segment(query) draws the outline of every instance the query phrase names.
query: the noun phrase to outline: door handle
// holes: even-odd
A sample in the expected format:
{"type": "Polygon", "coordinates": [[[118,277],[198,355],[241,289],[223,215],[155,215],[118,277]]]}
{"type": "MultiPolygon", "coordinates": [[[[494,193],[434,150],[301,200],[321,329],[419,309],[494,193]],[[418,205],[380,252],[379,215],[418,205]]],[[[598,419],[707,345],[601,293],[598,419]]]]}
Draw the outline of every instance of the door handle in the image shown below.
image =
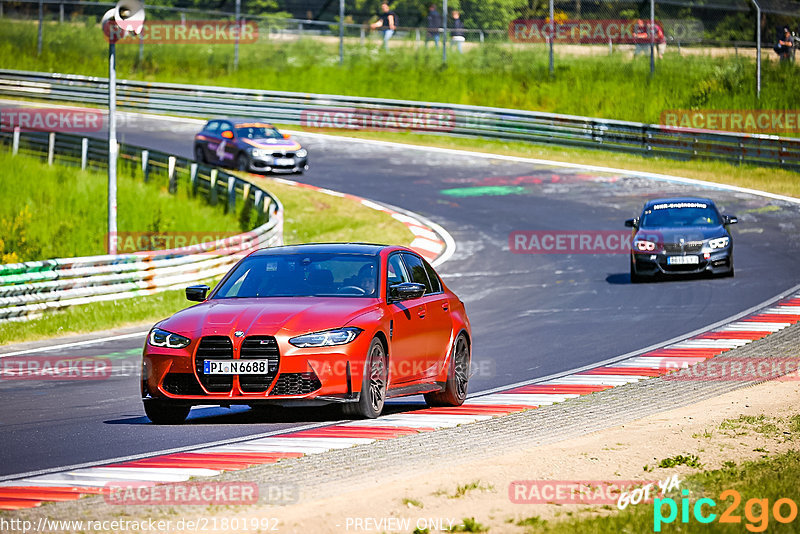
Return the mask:
{"type": "Polygon", "coordinates": [[[418,310],[418,315],[420,318],[424,318],[426,314],[426,308],[424,307],[420,307],[418,310]]]}
{"type": "Polygon", "coordinates": [[[442,308],[444,311],[448,311],[449,309],[449,305],[448,303],[444,303],[442,304],[442,308]]]}

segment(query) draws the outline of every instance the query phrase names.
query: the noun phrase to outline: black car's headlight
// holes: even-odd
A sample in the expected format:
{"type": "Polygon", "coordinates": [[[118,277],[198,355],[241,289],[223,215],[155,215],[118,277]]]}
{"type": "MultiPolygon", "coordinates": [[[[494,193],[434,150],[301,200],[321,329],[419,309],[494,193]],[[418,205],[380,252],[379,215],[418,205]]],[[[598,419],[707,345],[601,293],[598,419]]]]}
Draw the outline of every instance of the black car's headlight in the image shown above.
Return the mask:
{"type": "Polygon", "coordinates": [[[159,328],[155,328],[150,331],[148,338],[148,343],[152,346],[164,348],[179,349],[187,347],[191,342],[190,338],[166,331],[159,328]]]}
{"type": "Polygon", "coordinates": [[[302,149],[297,150],[295,153],[297,157],[304,158],[308,155],[308,153],[306,149],[300,148],[302,149]]]}
{"type": "Polygon", "coordinates": [[[710,239],[707,243],[708,243],[708,248],[712,249],[720,249],[725,248],[729,245],[730,241],[729,237],[725,236],[727,237],[722,237],[714,239],[710,239]]]}
{"type": "Polygon", "coordinates": [[[353,327],[342,328],[306,334],[289,339],[289,343],[299,348],[320,347],[339,345],[343,345],[352,342],[363,330],[353,327]]]}
{"type": "Polygon", "coordinates": [[[266,149],[253,148],[252,150],[251,148],[251,155],[254,157],[263,157],[267,156],[271,154],[271,151],[266,149]]]}
{"type": "Polygon", "coordinates": [[[636,239],[634,244],[636,250],[641,251],[646,251],[650,252],[656,250],[656,243],[648,240],[640,239],[636,239]]]}

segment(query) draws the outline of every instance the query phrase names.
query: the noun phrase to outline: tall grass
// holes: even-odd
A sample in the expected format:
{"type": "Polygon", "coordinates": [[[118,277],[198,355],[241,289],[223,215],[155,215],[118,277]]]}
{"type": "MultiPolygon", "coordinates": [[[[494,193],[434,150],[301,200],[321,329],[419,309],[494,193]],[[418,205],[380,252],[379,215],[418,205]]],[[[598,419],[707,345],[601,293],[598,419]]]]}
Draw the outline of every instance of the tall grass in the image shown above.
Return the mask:
{"type": "MultiPolygon", "coordinates": [[[[397,45],[386,54],[375,44],[347,44],[345,65],[339,66],[336,45],[318,40],[303,39],[296,41],[262,41],[241,46],[239,70],[232,71],[233,45],[146,44],[143,60],[139,61],[137,44],[118,44],[118,75],[123,78],[152,81],[208,84],[263,89],[381,97],[505,107],[657,123],[664,109],[707,108],[736,109],[797,109],[800,105],[800,92],[789,89],[799,73],[794,66],[765,61],[761,101],[755,101],[755,62],[742,57],[682,56],[671,50],[657,64],[657,75],[650,77],[648,59],[641,57],[633,61],[628,54],[577,57],[558,55],[554,76],[548,73],[548,58],[543,46],[525,48],[484,44],[462,54],[450,53],[448,66],[443,68],[438,51],[397,45]]],[[[78,23],[45,26],[42,57],[36,57],[36,25],[31,23],[0,21],[0,54],[2,67],[105,76],[107,46],[97,25],[78,23]]]]}
{"type": "MultiPolygon", "coordinates": [[[[105,174],[57,165],[49,166],[31,156],[19,155],[12,157],[7,146],[0,145],[0,168],[4,169],[0,183],[0,260],[0,264],[60,257],[85,256],[106,253],[107,217],[107,178],[105,174]]],[[[118,232],[205,232],[214,233],[243,231],[236,216],[224,213],[223,203],[211,207],[203,199],[190,197],[187,187],[179,187],[177,194],[169,194],[166,181],[156,177],[146,183],[125,172],[127,166],[121,166],[118,181],[118,232]]]]}

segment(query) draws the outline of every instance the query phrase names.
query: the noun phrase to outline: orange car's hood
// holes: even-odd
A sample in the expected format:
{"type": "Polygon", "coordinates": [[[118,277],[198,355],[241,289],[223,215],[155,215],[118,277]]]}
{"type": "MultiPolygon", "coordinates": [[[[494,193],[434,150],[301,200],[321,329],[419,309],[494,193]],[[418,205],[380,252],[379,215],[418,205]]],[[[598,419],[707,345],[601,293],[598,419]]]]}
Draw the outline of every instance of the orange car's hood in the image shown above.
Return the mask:
{"type": "Polygon", "coordinates": [[[232,337],[236,330],[242,331],[246,335],[275,335],[280,329],[289,336],[341,327],[346,325],[360,315],[377,306],[379,301],[371,298],[321,297],[271,297],[269,298],[247,298],[213,299],[178,312],[158,325],[160,328],[192,338],[208,335],[224,335],[232,337]]]}

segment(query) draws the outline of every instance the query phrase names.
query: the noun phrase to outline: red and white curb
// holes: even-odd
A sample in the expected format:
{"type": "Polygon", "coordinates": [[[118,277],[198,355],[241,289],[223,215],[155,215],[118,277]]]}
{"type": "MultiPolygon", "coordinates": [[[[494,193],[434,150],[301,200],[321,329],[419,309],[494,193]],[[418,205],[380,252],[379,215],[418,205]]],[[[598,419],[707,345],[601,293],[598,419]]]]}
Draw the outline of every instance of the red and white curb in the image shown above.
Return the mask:
{"type": "Polygon", "coordinates": [[[445,230],[430,221],[425,220],[419,215],[393,208],[361,197],[286,179],[278,178],[273,178],[274,181],[287,185],[308,189],[333,196],[350,199],[360,203],[364,206],[388,214],[406,226],[415,237],[409,247],[424,257],[435,266],[445,261],[454,253],[455,242],[445,230]]]}
{"type": "Polygon", "coordinates": [[[458,426],[556,403],[583,395],[666,374],[668,368],[691,366],[727,351],[768,336],[800,321],[800,293],[795,293],[727,323],[657,349],[634,355],[612,363],[525,385],[516,385],[504,390],[471,397],[461,406],[431,408],[384,416],[374,420],[360,420],[290,431],[280,434],[152,457],[29,477],[0,483],[0,509],[9,510],[35,507],[46,501],[74,500],[89,494],[102,494],[110,491],[109,486],[135,482],[141,486],[182,482],[194,477],[208,477],[257,465],[366,444],[382,440],[458,426]]]}

